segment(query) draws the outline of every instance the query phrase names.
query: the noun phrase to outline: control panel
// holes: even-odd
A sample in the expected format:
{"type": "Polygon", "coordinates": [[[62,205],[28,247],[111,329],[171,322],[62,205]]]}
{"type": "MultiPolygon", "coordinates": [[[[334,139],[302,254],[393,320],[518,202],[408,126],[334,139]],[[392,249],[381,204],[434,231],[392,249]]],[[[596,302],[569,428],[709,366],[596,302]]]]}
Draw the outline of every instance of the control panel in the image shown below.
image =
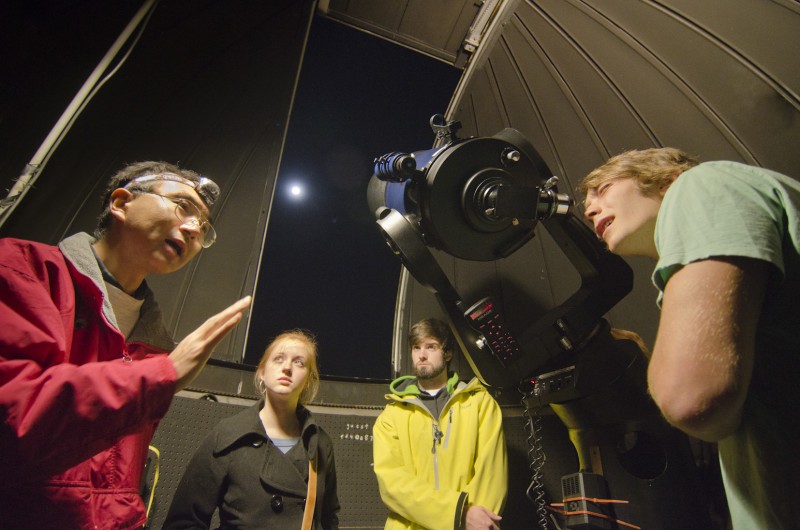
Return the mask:
{"type": "Polygon", "coordinates": [[[489,297],[486,297],[473,304],[464,314],[473,329],[483,335],[477,344],[482,350],[486,350],[505,367],[511,364],[523,354],[519,345],[505,325],[502,316],[493,300],[489,297]]]}

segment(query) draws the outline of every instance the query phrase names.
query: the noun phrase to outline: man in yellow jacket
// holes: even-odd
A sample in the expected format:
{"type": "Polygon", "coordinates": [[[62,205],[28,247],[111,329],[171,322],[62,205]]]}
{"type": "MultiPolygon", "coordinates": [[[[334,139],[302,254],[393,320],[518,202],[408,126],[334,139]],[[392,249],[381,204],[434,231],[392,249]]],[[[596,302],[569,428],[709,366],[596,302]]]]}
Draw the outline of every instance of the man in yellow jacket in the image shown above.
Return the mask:
{"type": "Polygon", "coordinates": [[[400,377],[391,383],[387,406],[377,419],[373,431],[374,469],[378,480],[381,496],[390,513],[385,525],[386,530],[405,529],[499,529],[500,515],[506,499],[508,478],[506,445],[502,427],[502,417],[499,405],[475,377],[468,383],[460,382],[456,373],[449,374],[447,369],[453,354],[453,338],[446,324],[436,319],[425,319],[413,325],[408,335],[415,375],[400,377]]]}

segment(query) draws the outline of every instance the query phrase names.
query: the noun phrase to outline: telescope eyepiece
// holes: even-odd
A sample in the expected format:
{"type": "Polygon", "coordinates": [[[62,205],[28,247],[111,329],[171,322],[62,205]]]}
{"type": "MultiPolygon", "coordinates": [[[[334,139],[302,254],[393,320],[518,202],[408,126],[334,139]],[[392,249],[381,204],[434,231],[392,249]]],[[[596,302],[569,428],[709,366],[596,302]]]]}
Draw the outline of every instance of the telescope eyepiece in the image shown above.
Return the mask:
{"type": "Polygon", "coordinates": [[[374,159],[374,174],[381,180],[392,182],[402,182],[411,178],[418,173],[417,169],[416,160],[412,154],[397,152],[391,152],[374,159]]]}

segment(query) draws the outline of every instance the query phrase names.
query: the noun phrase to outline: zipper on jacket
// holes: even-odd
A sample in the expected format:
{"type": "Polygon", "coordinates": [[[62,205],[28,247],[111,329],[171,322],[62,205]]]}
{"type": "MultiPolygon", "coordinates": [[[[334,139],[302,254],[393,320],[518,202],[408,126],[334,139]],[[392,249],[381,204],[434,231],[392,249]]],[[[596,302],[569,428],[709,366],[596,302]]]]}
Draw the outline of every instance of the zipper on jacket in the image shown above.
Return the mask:
{"type": "Polygon", "coordinates": [[[432,452],[434,456],[434,471],[435,489],[439,490],[439,485],[438,460],[437,445],[441,440],[444,435],[435,421],[432,421],[432,427],[433,441],[432,452]]]}
{"type": "Polygon", "coordinates": [[[446,434],[444,440],[444,448],[446,449],[448,446],[449,438],[451,430],[453,411],[452,407],[449,411],[448,416],[448,422],[446,434]]]}

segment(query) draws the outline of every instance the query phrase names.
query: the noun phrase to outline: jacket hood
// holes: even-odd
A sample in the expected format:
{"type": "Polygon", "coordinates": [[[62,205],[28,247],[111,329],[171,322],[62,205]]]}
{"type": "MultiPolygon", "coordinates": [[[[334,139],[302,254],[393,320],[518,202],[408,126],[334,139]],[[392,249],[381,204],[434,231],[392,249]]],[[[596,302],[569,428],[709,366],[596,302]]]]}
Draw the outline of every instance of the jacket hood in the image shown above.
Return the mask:
{"type": "MultiPolygon", "coordinates": [[[[418,396],[421,394],[421,390],[417,385],[417,377],[408,375],[410,376],[402,376],[394,380],[390,385],[390,391],[395,395],[400,397],[413,396],[418,396]]],[[[452,394],[459,382],[458,374],[454,372],[448,380],[446,386],[448,394],[452,394]]]]}

